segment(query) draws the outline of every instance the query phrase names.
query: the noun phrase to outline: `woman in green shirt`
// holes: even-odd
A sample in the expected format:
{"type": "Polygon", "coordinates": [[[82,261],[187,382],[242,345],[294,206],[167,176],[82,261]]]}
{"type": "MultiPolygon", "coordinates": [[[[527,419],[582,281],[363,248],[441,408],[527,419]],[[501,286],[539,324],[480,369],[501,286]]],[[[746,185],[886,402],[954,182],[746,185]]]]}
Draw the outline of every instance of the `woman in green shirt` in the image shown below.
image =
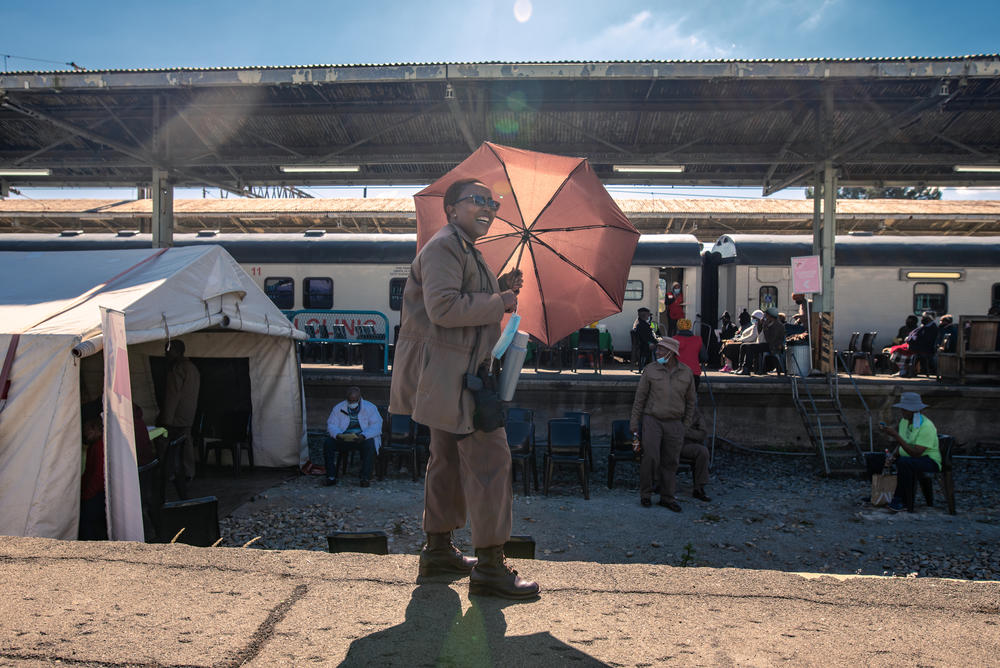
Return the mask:
{"type": "Polygon", "coordinates": [[[941,462],[937,431],[935,425],[920,412],[928,406],[923,403],[919,394],[915,392],[903,392],[899,403],[893,406],[901,410],[903,416],[897,429],[882,424],[880,430],[898,443],[897,475],[897,487],[888,508],[896,513],[904,508],[904,501],[909,502],[913,497],[917,472],[936,472],[940,470],[941,462]]]}

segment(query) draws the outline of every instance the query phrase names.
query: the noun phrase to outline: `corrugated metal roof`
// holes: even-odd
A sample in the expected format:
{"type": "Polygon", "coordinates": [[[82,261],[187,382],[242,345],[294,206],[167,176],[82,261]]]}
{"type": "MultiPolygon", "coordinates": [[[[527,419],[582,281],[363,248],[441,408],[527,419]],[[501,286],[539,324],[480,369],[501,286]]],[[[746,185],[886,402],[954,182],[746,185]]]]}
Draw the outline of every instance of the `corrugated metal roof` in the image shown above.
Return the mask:
{"type": "MultiPolygon", "coordinates": [[[[224,66],[206,67],[126,68],[95,69],[23,70],[5,72],[11,75],[41,75],[63,73],[93,73],[200,72],[252,70],[295,70],[319,68],[360,67],[402,67],[500,65],[510,65],[508,61],[435,61],[427,62],[353,63],[329,64],[224,66]]],[[[951,56],[904,56],[882,57],[828,58],[748,59],[695,59],[596,61],[586,60],[520,61],[516,65],[577,65],[614,63],[635,64],[686,64],[782,63],[853,62],[870,63],[874,62],[959,61],[967,59],[1000,58],[1000,53],[988,53],[951,56]]]]}

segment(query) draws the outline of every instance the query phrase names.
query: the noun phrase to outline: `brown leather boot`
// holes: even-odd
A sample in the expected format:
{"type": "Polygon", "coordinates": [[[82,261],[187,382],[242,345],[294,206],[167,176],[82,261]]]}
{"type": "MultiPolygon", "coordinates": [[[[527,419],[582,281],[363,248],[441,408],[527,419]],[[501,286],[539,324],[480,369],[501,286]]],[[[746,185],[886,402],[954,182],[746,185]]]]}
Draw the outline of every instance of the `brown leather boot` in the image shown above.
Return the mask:
{"type": "Polygon", "coordinates": [[[419,563],[419,575],[424,577],[446,574],[469,574],[477,562],[475,558],[465,557],[453,544],[451,540],[451,533],[427,533],[427,541],[420,554],[419,563]]]}
{"type": "Polygon", "coordinates": [[[469,595],[495,596],[510,599],[524,599],[537,597],[539,593],[539,587],[537,583],[532,581],[527,581],[518,576],[517,571],[512,569],[506,564],[502,545],[484,548],[476,548],[475,552],[478,559],[478,563],[471,573],[469,595]]]}

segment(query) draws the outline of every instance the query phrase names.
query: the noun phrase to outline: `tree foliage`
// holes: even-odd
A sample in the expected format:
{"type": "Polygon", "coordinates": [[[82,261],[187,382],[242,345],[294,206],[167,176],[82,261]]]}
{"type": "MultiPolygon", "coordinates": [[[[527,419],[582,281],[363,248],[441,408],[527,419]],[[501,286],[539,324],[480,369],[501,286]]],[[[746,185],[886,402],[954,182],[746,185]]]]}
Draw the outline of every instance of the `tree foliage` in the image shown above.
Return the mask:
{"type": "MultiPolygon", "coordinates": [[[[837,199],[898,199],[921,200],[940,200],[942,196],[940,189],[935,187],[843,187],[837,189],[837,199]]],[[[813,188],[809,186],[806,190],[806,198],[813,199],[813,188]]]]}

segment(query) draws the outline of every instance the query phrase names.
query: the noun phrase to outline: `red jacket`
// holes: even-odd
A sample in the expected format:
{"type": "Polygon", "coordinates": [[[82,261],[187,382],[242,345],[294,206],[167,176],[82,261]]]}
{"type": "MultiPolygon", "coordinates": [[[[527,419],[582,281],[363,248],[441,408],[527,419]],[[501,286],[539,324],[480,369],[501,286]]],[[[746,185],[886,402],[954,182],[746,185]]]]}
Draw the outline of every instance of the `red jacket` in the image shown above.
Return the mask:
{"type": "Polygon", "coordinates": [[[696,336],[677,336],[676,338],[679,343],[679,351],[677,356],[679,361],[687,366],[691,371],[693,375],[697,376],[701,374],[699,355],[702,344],[701,338],[696,336]]]}
{"type": "Polygon", "coordinates": [[[85,466],[81,481],[81,500],[88,500],[105,491],[104,462],[104,444],[102,438],[90,444],[87,448],[85,466]]]}
{"type": "Polygon", "coordinates": [[[682,292],[675,295],[672,293],[668,293],[666,297],[667,314],[670,319],[677,320],[685,317],[684,306],[684,296],[682,292]]]}

